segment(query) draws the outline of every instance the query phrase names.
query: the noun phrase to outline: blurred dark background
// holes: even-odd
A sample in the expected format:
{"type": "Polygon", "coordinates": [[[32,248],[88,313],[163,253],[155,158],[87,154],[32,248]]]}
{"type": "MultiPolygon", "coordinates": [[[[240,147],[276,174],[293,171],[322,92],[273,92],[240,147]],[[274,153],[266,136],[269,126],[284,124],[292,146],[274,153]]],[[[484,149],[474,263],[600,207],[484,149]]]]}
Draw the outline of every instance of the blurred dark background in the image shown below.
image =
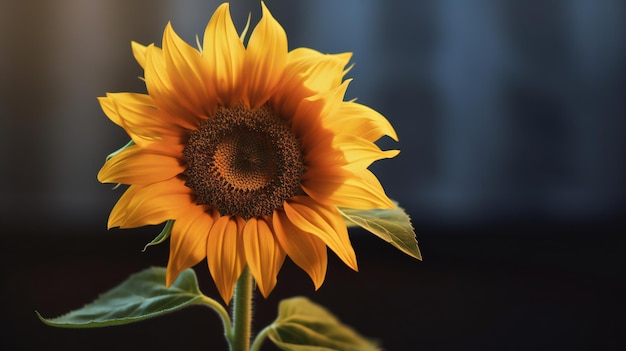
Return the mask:
{"type": "MultiPolygon", "coordinates": [[[[399,146],[385,139],[380,145],[403,150],[396,159],[379,162],[373,168],[389,194],[411,214],[425,261],[415,261],[361,230],[351,235],[360,261],[360,273],[353,273],[332,256],[326,282],[317,293],[304,273],[288,261],[269,300],[257,299],[256,327],[271,322],[279,299],[306,294],[367,336],[380,337],[386,350],[615,350],[624,348],[626,276],[624,226],[626,195],[626,3],[618,0],[484,1],[267,0],[267,5],[287,32],[291,49],[304,46],[331,53],[354,52],[348,96],[377,109],[395,125],[400,138],[399,146]]],[[[95,98],[111,91],[146,91],[130,49],[130,40],[159,44],[168,20],[185,40],[194,44],[219,2],[206,0],[162,1],[81,0],[21,1],[1,0],[0,5],[0,221],[0,265],[3,311],[0,315],[0,344],[5,349],[180,349],[193,346],[213,350],[226,349],[216,315],[198,307],[134,325],[94,330],[68,330],[46,327],[35,318],[34,310],[51,317],[79,307],[141,268],[167,264],[167,244],[141,253],[143,245],[159,233],[159,227],[105,231],[107,215],[121,193],[97,182],[96,175],[106,155],[124,144],[129,138],[103,115],[95,98]]],[[[261,12],[257,1],[232,1],[231,12],[239,30],[243,29],[249,11],[255,24],[261,12]]],[[[218,297],[204,264],[196,267],[204,293],[218,297]]]]}

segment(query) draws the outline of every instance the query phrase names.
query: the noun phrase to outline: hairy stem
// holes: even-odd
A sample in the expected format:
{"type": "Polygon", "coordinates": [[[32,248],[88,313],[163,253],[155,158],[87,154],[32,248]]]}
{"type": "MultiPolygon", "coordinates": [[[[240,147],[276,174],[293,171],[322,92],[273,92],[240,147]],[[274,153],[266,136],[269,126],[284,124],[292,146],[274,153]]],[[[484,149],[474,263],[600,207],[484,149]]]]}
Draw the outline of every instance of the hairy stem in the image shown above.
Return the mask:
{"type": "Polygon", "coordinates": [[[233,300],[232,312],[233,322],[231,344],[231,351],[249,351],[250,345],[252,310],[252,290],[253,286],[252,277],[247,267],[246,267],[236,283],[233,300]]]}

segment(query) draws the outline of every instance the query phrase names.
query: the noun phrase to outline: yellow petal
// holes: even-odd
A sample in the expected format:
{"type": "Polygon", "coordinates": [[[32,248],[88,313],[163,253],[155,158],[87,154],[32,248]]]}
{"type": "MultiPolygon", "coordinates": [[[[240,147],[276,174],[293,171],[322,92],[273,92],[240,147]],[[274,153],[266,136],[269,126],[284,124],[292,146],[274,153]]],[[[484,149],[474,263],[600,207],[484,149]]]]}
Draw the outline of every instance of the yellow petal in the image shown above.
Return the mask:
{"type": "Polygon", "coordinates": [[[382,185],[378,179],[374,174],[374,173],[369,170],[363,170],[355,173],[360,181],[367,185],[375,192],[385,204],[386,206],[380,208],[385,208],[392,209],[396,207],[394,203],[389,199],[385,193],[382,185]]]}
{"type": "Polygon", "coordinates": [[[108,224],[108,228],[116,227],[125,228],[129,228],[159,224],[167,220],[177,218],[177,215],[185,210],[192,202],[190,191],[181,180],[174,178],[166,181],[148,185],[134,185],[130,186],[117,202],[110,214],[108,224]]]}
{"type": "Polygon", "coordinates": [[[349,164],[343,152],[334,146],[333,141],[337,136],[327,131],[327,135],[323,136],[320,132],[320,136],[313,142],[308,143],[305,149],[305,145],[303,145],[305,164],[311,169],[319,169],[338,168],[349,164]]]}
{"type": "Polygon", "coordinates": [[[228,2],[219,6],[206,27],[204,35],[202,56],[207,67],[210,67],[211,71],[207,75],[207,85],[215,86],[220,104],[227,106],[232,106],[239,102],[241,95],[241,91],[242,70],[245,54],[245,49],[242,42],[239,37],[230,15],[228,2]]]}
{"type": "Polygon", "coordinates": [[[317,93],[305,87],[303,83],[303,76],[310,68],[316,62],[315,58],[320,58],[322,54],[314,50],[306,48],[298,48],[289,52],[287,57],[287,61],[280,85],[276,92],[271,98],[273,108],[282,116],[291,116],[295,115],[298,106],[302,100],[317,93]]]}
{"type": "Polygon", "coordinates": [[[356,135],[370,141],[376,141],[382,136],[386,135],[398,142],[398,138],[394,129],[387,119],[378,112],[367,106],[359,104],[355,102],[344,102],[341,106],[334,119],[330,119],[326,120],[327,126],[335,130],[342,130],[344,133],[356,135]]]}
{"type": "Polygon", "coordinates": [[[315,63],[315,62],[325,55],[320,52],[310,48],[300,47],[293,50],[288,53],[287,61],[287,66],[298,67],[302,67],[297,69],[286,69],[286,74],[289,70],[294,74],[299,74],[305,71],[315,63]]]}
{"type": "Polygon", "coordinates": [[[107,93],[107,97],[98,97],[98,101],[103,111],[108,118],[117,125],[121,127],[125,127],[124,126],[123,122],[117,111],[116,107],[113,101],[107,93]]]}
{"type": "Polygon", "coordinates": [[[181,118],[187,121],[194,121],[194,126],[198,125],[200,121],[196,112],[196,108],[189,105],[188,101],[183,100],[172,84],[167,73],[164,56],[162,50],[154,46],[154,44],[150,44],[146,49],[146,58],[144,72],[146,85],[149,95],[153,98],[155,105],[159,108],[163,109],[172,116],[176,116],[176,118],[181,118]]]}
{"type": "Polygon", "coordinates": [[[266,102],[273,94],[276,87],[279,83],[285,66],[287,55],[287,37],[285,32],[278,22],[274,19],[264,3],[261,3],[263,15],[251,35],[248,43],[244,62],[243,73],[243,77],[245,77],[246,87],[243,98],[246,103],[252,108],[258,107],[266,102]]]}
{"type": "Polygon", "coordinates": [[[131,44],[133,55],[136,60],[142,68],[145,68],[146,56],[146,49],[147,47],[132,40],[131,44]]]}
{"type": "Polygon", "coordinates": [[[105,183],[138,184],[143,185],[150,184],[166,180],[174,177],[184,171],[184,167],[178,159],[157,153],[149,149],[144,149],[134,145],[123,150],[107,161],[98,174],[98,181],[105,183]]]}
{"type": "Polygon", "coordinates": [[[369,209],[374,208],[391,209],[396,207],[386,194],[381,184],[373,173],[368,170],[362,170],[356,173],[357,177],[348,178],[344,185],[337,190],[337,196],[347,198],[352,197],[355,203],[357,199],[365,199],[366,194],[370,196],[359,205],[362,205],[359,207],[353,206],[351,207],[346,205],[352,202],[352,199],[336,206],[340,206],[357,209],[369,209]],[[371,202],[368,206],[367,202],[371,202]]]}
{"type": "Polygon", "coordinates": [[[334,251],[343,262],[354,270],[358,270],[355,253],[350,242],[346,226],[341,215],[335,207],[327,207],[320,204],[311,198],[306,196],[296,196],[284,203],[284,210],[287,216],[292,223],[301,230],[316,236],[322,240],[330,249],[334,251]]]}
{"type": "Polygon", "coordinates": [[[182,40],[175,32],[172,27],[171,23],[168,23],[164,32],[163,39],[163,55],[168,78],[173,89],[173,98],[179,99],[186,107],[190,111],[198,116],[204,116],[217,110],[217,104],[214,91],[209,91],[210,86],[205,86],[205,78],[206,74],[202,58],[198,50],[192,47],[182,40]]]}
{"type": "Polygon", "coordinates": [[[281,246],[294,263],[304,270],[309,275],[313,282],[316,290],[321,286],[325,278],[327,267],[327,252],[326,245],[322,240],[315,236],[305,232],[296,227],[286,215],[283,211],[275,211],[273,217],[273,226],[275,235],[281,246]]]}
{"type": "Polygon", "coordinates": [[[328,206],[344,207],[358,209],[394,208],[393,202],[387,197],[382,187],[375,177],[370,171],[366,170],[361,171],[357,174],[341,169],[311,169],[303,175],[302,184],[303,190],[311,197],[319,202],[328,206]]]}
{"type": "Polygon", "coordinates": [[[167,113],[163,109],[158,109],[151,96],[143,94],[123,93],[106,94],[114,101],[118,112],[123,120],[128,132],[149,138],[156,136],[178,135],[183,133],[197,125],[197,117],[173,116],[167,113]]]}
{"type": "Polygon", "coordinates": [[[258,218],[252,217],[246,224],[243,231],[243,240],[246,257],[247,262],[251,272],[254,277],[263,296],[267,298],[277,283],[277,276],[285,258],[285,253],[275,238],[269,225],[264,218],[258,218]]]}
{"type": "Polygon", "coordinates": [[[131,138],[136,144],[144,147],[157,142],[167,140],[177,143],[181,142],[186,132],[184,128],[188,128],[192,124],[184,123],[184,119],[174,119],[158,110],[154,105],[150,96],[142,94],[124,93],[107,93],[107,98],[100,98],[101,105],[106,114],[126,131],[131,138]]]}
{"type": "Polygon", "coordinates": [[[334,55],[330,54],[323,54],[317,51],[306,48],[296,48],[288,53],[287,62],[279,91],[273,96],[272,104],[283,116],[293,116],[301,100],[316,94],[335,88],[340,85],[343,75],[343,69],[351,57],[351,53],[338,54],[334,55]]]}
{"type": "Polygon", "coordinates": [[[170,286],[182,271],[196,265],[206,257],[207,249],[207,239],[211,228],[218,215],[213,211],[204,206],[189,206],[187,211],[181,213],[179,217],[175,220],[170,237],[170,252],[166,275],[166,285],[170,286]]]}
{"type": "Polygon", "coordinates": [[[292,120],[292,127],[297,137],[299,137],[305,150],[313,145],[316,145],[320,137],[326,137],[329,132],[324,129],[324,120],[333,117],[341,105],[350,80],[347,80],[339,86],[326,92],[321,93],[301,101],[292,120]]]}
{"type": "Polygon", "coordinates": [[[319,93],[327,91],[340,85],[345,72],[344,69],[351,57],[353,53],[329,54],[323,54],[315,50],[308,48],[296,48],[288,53],[283,81],[297,80],[299,84],[303,84],[309,89],[315,93],[319,93]]]}
{"type": "Polygon", "coordinates": [[[352,135],[338,135],[334,138],[333,143],[337,148],[343,152],[346,162],[347,162],[346,169],[353,171],[360,171],[365,169],[371,165],[375,161],[386,158],[392,158],[399,154],[400,150],[389,150],[383,151],[372,142],[366,140],[360,137],[352,135]]]}
{"type": "Polygon", "coordinates": [[[209,233],[207,244],[207,259],[209,270],[214,280],[218,290],[224,301],[228,304],[231,300],[236,282],[243,270],[245,265],[245,256],[242,239],[243,221],[238,219],[233,216],[223,216],[216,220],[209,233]]]}
{"type": "Polygon", "coordinates": [[[304,85],[308,88],[318,93],[328,91],[341,85],[344,74],[344,70],[352,55],[351,53],[342,53],[344,54],[324,55],[324,59],[319,60],[308,69],[304,77],[304,85]]]}

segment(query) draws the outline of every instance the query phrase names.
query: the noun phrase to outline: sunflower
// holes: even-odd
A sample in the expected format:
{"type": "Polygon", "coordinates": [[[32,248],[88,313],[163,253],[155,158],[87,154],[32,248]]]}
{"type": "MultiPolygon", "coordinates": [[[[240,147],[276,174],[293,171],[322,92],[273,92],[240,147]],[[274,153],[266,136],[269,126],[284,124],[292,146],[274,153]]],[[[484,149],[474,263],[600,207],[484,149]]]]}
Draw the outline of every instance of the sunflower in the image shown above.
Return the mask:
{"type": "Polygon", "coordinates": [[[161,48],[132,43],[134,57],[143,69],[147,93],[109,93],[98,99],[105,115],[129,134],[131,142],[107,159],[98,175],[98,181],[129,185],[111,212],[107,227],[130,228],[172,221],[166,283],[168,287],[184,269],[194,266],[206,258],[210,273],[222,298],[228,303],[232,297],[235,283],[247,265],[260,291],[266,298],[276,285],[278,273],[287,255],[309,275],[316,289],[323,283],[327,267],[327,246],[351,269],[357,270],[356,257],[338,207],[358,209],[390,208],[394,207],[375,176],[368,169],[372,162],[397,155],[397,150],[382,151],[374,142],[386,134],[397,141],[395,131],[384,117],[369,107],[343,99],[349,80],[343,80],[351,53],[324,54],[306,47],[289,51],[285,31],[262,3],[262,17],[245,43],[246,34],[238,35],[225,2],[218,8],[206,27],[201,47],[197,49],[184,42],[168,23],[165,29],[161,48]]]}

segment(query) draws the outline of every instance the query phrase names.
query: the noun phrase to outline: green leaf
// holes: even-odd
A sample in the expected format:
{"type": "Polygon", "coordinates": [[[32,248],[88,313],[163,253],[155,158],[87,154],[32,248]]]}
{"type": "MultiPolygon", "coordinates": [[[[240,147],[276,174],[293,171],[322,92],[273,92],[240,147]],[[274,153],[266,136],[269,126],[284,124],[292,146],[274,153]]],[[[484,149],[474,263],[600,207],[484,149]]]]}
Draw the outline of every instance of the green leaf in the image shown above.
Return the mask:
{"type": "Polygon", "coordinates": [[[145,252],[148,247],[153,246],[159,244],[163,242],[170,236],[171,232],[174,222],[173,220],[168,220],[159,235],[153,239],[150,243],[146,244],[142,251],[144,251],[145,252]]]}
{"type": "Polygon", "coordinates": [[[113,152],[106,157],[105,162],[107,161],[127,148],[133,145],[135,145],[135,141],[131,140],[129,142],[119,149],[113,152]]]}
{"type": "Polygon", "coordinates": [[[414,230],[409,217],[403,209],[396,204],[396,208],[390,209],[359,210],[344,208],[339,208],[340,212],[349,226],[359,226],[369,231],[385,241],[389,243],[401,251],[421,261],[422,257],[418,244],[414,230]]]}
{"type": "Polygon", "coordinates": [[[103,294],[90,304],[57,318],[46,319],[36,312],[41,321],[50,326],[72,328],[83,328],[100,327],[132,323],[161,315],[178,310],[191,305],[205,303],[206,297],[199,291],[194,271],[190,269],[183,271],[169,289],[165,287],[165,280],[166,268],[152,267],[131,276],[125,281],[116,287],[103,294]]]}
{"type": "Polygon", "coordinates": [[[288,351],[373,351],[378,349],[373,342],[362,337],[352,329],[344,325],[340,321],[324,308],[303,297],[295,297],[281,301],[279,308],[279,314],[277,320],[268,328],[268,336],[281,350],[288,351]]]}

